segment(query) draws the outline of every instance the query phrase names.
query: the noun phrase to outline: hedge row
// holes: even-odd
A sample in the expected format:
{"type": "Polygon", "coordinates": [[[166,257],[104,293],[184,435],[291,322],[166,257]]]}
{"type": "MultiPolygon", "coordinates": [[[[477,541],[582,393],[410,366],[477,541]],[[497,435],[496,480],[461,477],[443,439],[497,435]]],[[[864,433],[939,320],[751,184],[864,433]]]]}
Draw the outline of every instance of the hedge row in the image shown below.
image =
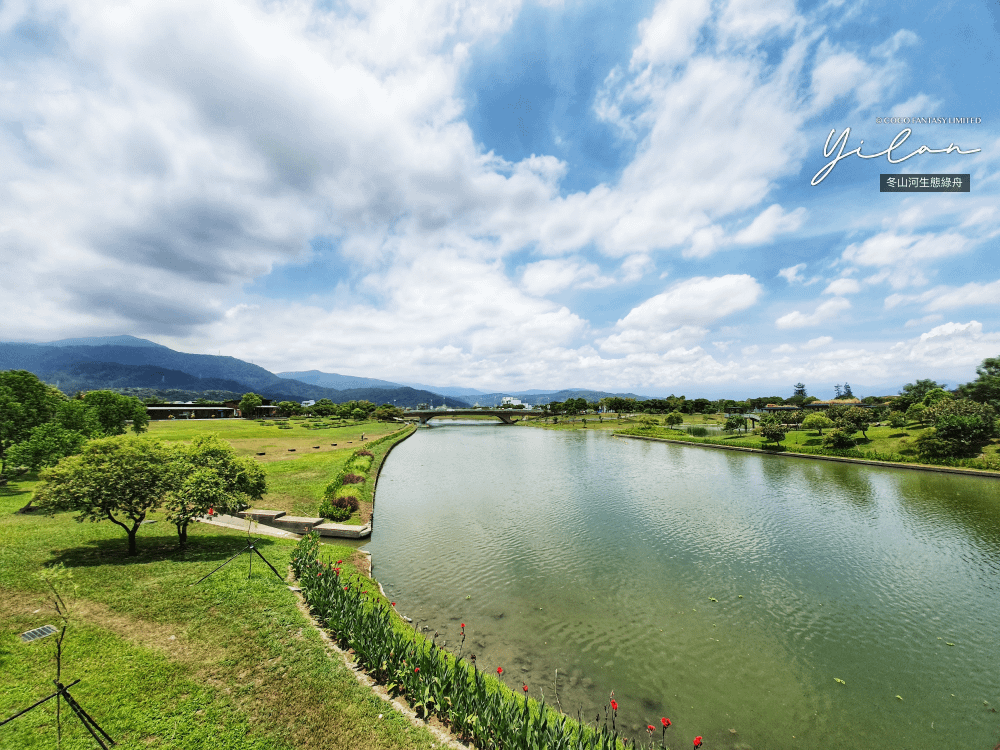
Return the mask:
{"type": "Polygon", "coordinates": [[[403,696],[421,718],[436,716],[460,737],[478,748],[540,750],[622,750],[631,744],[606,726],[594,728],[568,718],[545,704],[511,690],[502,682],[502,669],[497,669],[498,676],[484,674],[471,662],[447,652],[408,627],[379,593],[366,586],[360,577],[347,578],[337,566],[318,560],[319,537],[313,533],[301,538],[292,556],[292,566],[310,609],[341,647],[352,651],[356,661],[375,681],[385,686],[391,696],[403,696]]]}
{"type": "MultiPolygon", "coordinates": [[[[337,522],[345,521],[351,516],[350,504],[337,504],[337,496],[340,489],[346,485],[356,485],[366,483],[373,468],[377,470],[377,465],[373,451],[384,443],[400,439],[401,432],[413,431],[414,427],[408,427],[401,431],[393,432],[372,441],[352,452],[339,472],[327,485],[318,511],[319,515],[337,522]],[[363,462],[358,459],[369,459],[363,462]]],[[[362,494],[371,497],[371,490],[369,486],[362,494]]]]}

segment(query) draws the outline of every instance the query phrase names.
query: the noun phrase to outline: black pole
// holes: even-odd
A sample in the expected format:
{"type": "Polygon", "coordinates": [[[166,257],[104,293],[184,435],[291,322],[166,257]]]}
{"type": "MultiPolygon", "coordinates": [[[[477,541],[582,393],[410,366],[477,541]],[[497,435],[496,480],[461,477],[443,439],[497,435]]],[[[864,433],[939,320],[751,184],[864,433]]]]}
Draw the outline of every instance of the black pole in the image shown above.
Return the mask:
{"type": "Polygon", "coordinates": [[[253,546],[253,551],[263,560],[274,573],[280,581],[284,582],[285,580],[278,572],[270,562],[253,546]]]}
{"type": "MultiPolygon", "coordinates": [[[[49,700],[59,695],[61,691],[58,690],[47,697],[40,700],[31,706],[4,720],[0,724],[1,726],[24,714],[28,713],[28,712],[49,700]]],[[[76,680],[67,687],[67,688],[77,684],[81,680],[76,680]]]]}
{"type": "Polygon", "coordinates": [[[67,688],[62,688],[61,692],[70,707],[77,715],[83,723],[97,743],[101,746],[103,750],[107,750],[107,747],[97,735],[94,730],[95,729],[112,745],[116,745],[115,741],[100,727],[97,723],[75,700],[69,693],[67,688]]]}

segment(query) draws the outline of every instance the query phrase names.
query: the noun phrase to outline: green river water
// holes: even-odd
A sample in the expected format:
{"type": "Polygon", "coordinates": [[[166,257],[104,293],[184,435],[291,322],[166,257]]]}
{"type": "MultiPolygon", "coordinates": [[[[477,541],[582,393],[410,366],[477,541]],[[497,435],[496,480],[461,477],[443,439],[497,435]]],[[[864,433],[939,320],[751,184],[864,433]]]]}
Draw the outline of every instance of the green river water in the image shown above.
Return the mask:
{"type": "Polygon", "coordinates": [[[466,623],[465,656],[475,652],[481,669],[503,668],[507,684],[560,703],[565,712],[592,722],[613,689],[626,734],[645,740],[645,725],[670,717],[667,746],[686,749],[695,735],[705,736],[706,748],[952,748],[992,750],[1000,738],[1000,653],[1000,480],[756,455],[624,439],[593,431],[561,432],[477,423],[434,426],[399,444],[387,459],[378,484],[373,539],[374,573],[399,610],[459,650],[459,623],[466,623]]]}

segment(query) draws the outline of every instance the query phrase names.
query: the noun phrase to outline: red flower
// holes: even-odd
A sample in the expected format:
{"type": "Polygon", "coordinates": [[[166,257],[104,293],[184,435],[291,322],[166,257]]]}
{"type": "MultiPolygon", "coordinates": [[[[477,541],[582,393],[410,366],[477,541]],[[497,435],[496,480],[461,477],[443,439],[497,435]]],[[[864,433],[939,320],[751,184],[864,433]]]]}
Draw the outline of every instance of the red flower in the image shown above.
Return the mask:
{"type": "Polygon", "coordinates": [[[694,748],[698,748],[702,746],[702,739],[704,739],[700,736],[698,736],[694,738],[694,748]]]}
{"type": "Polygon", "coordinates": [[[419,667],[416,667],[414,670],[415,673],[419,673],[420,670],[419,667]]]}
{"type": "Polygon", "coordinates": [[[528,692],[528,688],[526,684],[523,684],[523,690],[526,694],[528,692]]]}
{"type": "Polygon", "coordinates": [[[616,701],[612,699],[610,702],[612,709],[612,710],[616,712],[618,708],[618,705],[616,701]]]}
{"type": "Polygon", "coordinates": [[[647,731],[651,734],[655,731],[655,727],[652,725],[647,725],[647,731]]]}
{"type": "Polygon", "coordinates": [[[461,626],[461,628],[465,629],[465,623],[462,623],[461,626]]]}
{"type": "Polygon", "coordinates": [[[664,728],[671,726],[672,721],[668,718],[664,717],[662,718],[661,719],[661,723],[664,728]]]}
{"type": "Polygon", "coordinates": [[[322,571],[321,571],[317,573],[317,577],[320,577],[322,575],[322,571]]]}
{"type": "Polygon", "coordinates": [[[340,563],[341,565],[343,561],[342,560],[338,560],[337,562],[338,566],[340,563]]]}
{"type": "Polygon", "coordinates": [[[502,667],[498,667],[497,669],[497,673],[498,675],[502,675],[503,674],[503,670],[502,667]]]}
{"type": "Polygon", "coordinates": [[[346,584],[344,587],[344,590],[348,590],[348,586],[346,584]]]}
{"type": "Polygon", "coordinates": [[[215,514],[214,513],[214,508],[212,507],[211,506],[208,510],[208,514],[211,515],[215,514]]]}
{"type": "Polygon", "coordinates": [[[395,607],[396,605],[396,603],[395,602],[391,602],[391,606],[395,607]]]}

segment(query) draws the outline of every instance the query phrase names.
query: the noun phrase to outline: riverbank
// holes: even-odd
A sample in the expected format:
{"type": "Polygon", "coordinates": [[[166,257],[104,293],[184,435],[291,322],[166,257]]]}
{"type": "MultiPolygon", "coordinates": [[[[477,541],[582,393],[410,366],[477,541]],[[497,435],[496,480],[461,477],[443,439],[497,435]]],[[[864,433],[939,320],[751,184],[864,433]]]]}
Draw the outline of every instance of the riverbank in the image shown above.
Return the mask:
{"type": "MultiPolygon", "coordinates": [[[[662,435],[648,434],[653,431],[647,428],[638,427],[625,431],[615,431],[614,436],[660,442],[690,445],[734,451],[848,463],[944,473],[1000,478],[1000,469],[977,468],[976,466],[950,466],[920,462],[899,456],[898,460],[872,452],[880,458],[863,456],[839,455],[819,449],[813,449],[808,452],[781,447],[777,448],[769,448],[745,445],[735,445],[726,441],[741,440],[740,435],[727,438],[701,437],[689,436],[678,430],[661,430],[672,434],[668,437],[662,435]]],[[[956,463],[961,462],[974,463],[976,459],[956,459],[956,463]]],[[[755,437],[750,434],[742,439],[755,437]]]]}
{"type": "MultiPolygon", "coordinates": [[[[260,750],[432,748],[441,741],[422,727],[416,726],[359,682],[348,668],[328,654],[323,638],[300,609],[295,593],[258,560],[248,580],[248,557],[239,557],[199,585],[193,584],[246,546],[245,531],[193,523],[186,550],[178,549],[175,529],[158,513],[152,513],[138,535],[139,557],[126,557],[126,540],[120,528],[109,523],[77,523],[69,512],[48,516],[14,513],[31,498],[38,481],[26,477],[0,489],[0,647],[4,656],[0,679],[0,718],[6,718],[51,693],[53,638],[22,644],[18,633],[59,621],[38,571],[61,563],[73,577],[63,590],[70,614],[63,659],[63,680],[81,679],[72,694],[123,749],[217,747],[260,750]]],[[[55,740],[55,704],[50,702],[4,726],[2,746],[30,750],[53,747],[55,740]]],[[[284,576],[295,540],[259,538],[255,546],[284,576]]],[[[81,748],[93,746],[81,723],[63,716],[64,747],[81,748]]],[[[367,562],[351,547],[323,547],[349,571],[364,570],[367,562]]]]}

